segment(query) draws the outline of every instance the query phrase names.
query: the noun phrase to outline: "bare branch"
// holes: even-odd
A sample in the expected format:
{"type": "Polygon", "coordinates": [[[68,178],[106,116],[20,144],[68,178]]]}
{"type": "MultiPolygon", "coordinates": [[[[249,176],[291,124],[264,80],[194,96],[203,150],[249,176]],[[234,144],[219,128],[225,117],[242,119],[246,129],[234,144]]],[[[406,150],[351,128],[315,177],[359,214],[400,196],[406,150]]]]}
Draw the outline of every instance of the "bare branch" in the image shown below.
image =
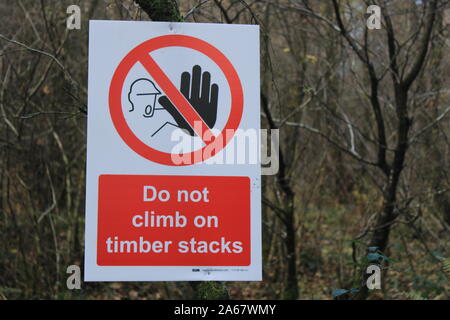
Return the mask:
{"type": "Polygon", "coordinates": [[[428,130],[433,127],[445,117],[450,111],[450,106],[448,106],[444,111],[443,113],[439,115],[436,119],[426,126],[418,131],[409,141],[410,144],[415,142],[418,138],[428,130]]]}

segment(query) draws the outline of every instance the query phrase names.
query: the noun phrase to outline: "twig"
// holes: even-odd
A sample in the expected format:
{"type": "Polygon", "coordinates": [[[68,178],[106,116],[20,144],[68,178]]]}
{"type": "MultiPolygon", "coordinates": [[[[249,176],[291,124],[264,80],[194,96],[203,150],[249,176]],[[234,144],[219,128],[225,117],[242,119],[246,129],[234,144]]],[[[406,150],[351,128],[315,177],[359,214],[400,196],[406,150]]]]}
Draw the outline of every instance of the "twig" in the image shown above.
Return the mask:
{"type": "Polygon", "coordinates": [[[2,34],[0,34],[0,39],[2,39],[6,41],[14,44],[24,48],[32,52],[38,53],[46,56],[52,59],[62,70],[68,79],[72,84],[75,83],[75,82],[63,64],[62,64],[58,58],[57,58],[52,54],[41,50],[30,47],[29,46],[25,44],[12,39],[7,38],[7,37],[2,34]]]}
{"type": "Polygon", "coordinates": [[[441,115],[440,115],[432,122],[428,125],[423,128],[409,140],[409,142],[410,144],[416,141],[418,137],[434,126],[446,116],[450,111],[450,106],[448,106],[441,115]]]}
{"type": "Polygon", "coordinates": [[[183,18],[183,20],[185,20],[192,14],[202,6],[210,0],[204,0],[202,1],[201,1],[196,5],[189,10],[183,18]]]}

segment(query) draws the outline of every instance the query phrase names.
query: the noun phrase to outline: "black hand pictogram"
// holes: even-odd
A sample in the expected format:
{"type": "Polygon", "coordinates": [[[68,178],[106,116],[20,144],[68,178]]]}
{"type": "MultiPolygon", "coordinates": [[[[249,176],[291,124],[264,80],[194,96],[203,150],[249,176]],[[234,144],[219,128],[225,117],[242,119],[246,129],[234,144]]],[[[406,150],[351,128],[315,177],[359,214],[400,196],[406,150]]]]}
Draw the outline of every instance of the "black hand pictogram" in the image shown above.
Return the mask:
{"type": "MultiPolygon", "coordinates": [[[[218,100],[219,88],[217,84],[211,84],[211,76],[209,72],[202,72],[200,65],[195,65],[192,70],[192,75],[188,72],[182,72],[181,79],[180,91],[190,103],[209,128],[213,128],[215,124],[217,116],[218,100]]],[[[188,131],[191,136],[195,135],[193,128],[189,125],[177,109],[166,96],[162,96],[158,100],[161,105],[170,113],[177,123],[179,127],[188,131]]]]}

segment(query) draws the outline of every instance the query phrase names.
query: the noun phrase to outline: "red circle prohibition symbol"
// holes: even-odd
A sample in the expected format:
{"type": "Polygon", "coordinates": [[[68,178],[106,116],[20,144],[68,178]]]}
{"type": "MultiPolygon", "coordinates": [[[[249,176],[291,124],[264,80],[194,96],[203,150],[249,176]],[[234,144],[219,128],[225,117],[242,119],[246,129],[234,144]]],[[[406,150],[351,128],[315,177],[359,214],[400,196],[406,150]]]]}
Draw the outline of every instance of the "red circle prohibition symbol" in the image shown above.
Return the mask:
{"type": "Polygon", "coordinates": [[[139,45],[129,52],[120,63],[115,71],[110,85],[109,96],[109,109],[114,126],[122,139],[134,152],[149,160],[160,164],[174,166],[189,165],[201,162],[217,154],[230,142],[239,126],[243,112],[243,91],[240,79],[233,65],[224,54],[215,47],[203,40],[194,37],[182,35],[166,35],[150,39],[139,45]],[[188,163],[183,162],[177,163],[173,161],[173,154],[157,150],[147,145],[137,137],[128,125],[123,112],[122,103],[122,93],[125,80],[131,69],[137,63],[141,63],[144,67],[172,101],[177,109],[190,124],[194,121],[199,121],[204,131],[208,132],[209,139],[202,148],[183,154],[179,154],[175,156],[185,159],[189,159],[188,163]],[[231,107],[229,117],[224,127],[219,135],[215,137],[209,130],[204,122],[198,115],[179,91],[172,83],[150,55],[151,52],[165,47],[183,47],[195,50],[209,57],[222,71],[229,85],[231,94],[231,107]],[[209,154],[205,156],[205,150],[209,150],[209,154]]]}

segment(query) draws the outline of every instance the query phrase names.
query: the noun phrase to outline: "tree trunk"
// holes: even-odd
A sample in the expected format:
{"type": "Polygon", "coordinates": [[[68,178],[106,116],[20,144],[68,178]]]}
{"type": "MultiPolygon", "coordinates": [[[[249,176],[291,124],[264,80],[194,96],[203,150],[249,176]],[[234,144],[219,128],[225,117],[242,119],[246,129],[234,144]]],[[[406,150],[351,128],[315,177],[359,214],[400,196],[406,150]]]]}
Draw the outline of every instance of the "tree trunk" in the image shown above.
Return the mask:
{"type": "MultiPolygon", "coordinates": [[[[409,133],[412,122],[408,114],[408,93],[412,84],[416,79],[424,65],[431,40],[431,35],[436,16],[438,0],[432,0],[428,12],[428,21],[425,22],[427,26],[422,37],[418,50],[418,54],[409,72],[404,76],[401,74],[398,62],[399,50],[395,37],[393,26],[389,15],[385,15],[388,43],[390,65],[392,80],[394,85],[395,105],[398,123],[396,132],[397,134],[397,142],[394,153],[394,158],[391,165],[387,165],[385,158],[385,149],[379,157],[379,166],[385,174],[387,179],[386,190],[383,196],[384,198],[383,210],[377,221],[374,231],[371,238],[370,245],[385,253],[388,245],[391,226],[399,214],[396,210],[397,202],[397,191],[400,177],[404,167],[406,154],[409,146],[409,133]]],[[[367,297],[368,291],[364,283],[362,293],[363,298],[367,297]]],[[[367,273],[362,278],[367,280],[367,273]]]]}
{"type": "Polygon", "coordinates": [[[153,21],[169,21],[180,22],[183,20],[179,10],[178,3],[174,0],[134,0],[148,15],[153,21]]]}
{"type": "Polygon", "coordinates": [[[411,121],[408,116],[408,88],[401,83],[395,84],[395,97],[398,122],[397,134],[398,138],[394,159],[392,164],[390,172],[387,178],[388,180],[386,192],[384,198],[383,212],[378,219],[376,228],[371,239],[371,246],[376,246],[380,251],[385,252],[388,243],[391,224],[396,218],[397,214],[395,208],[397,202],[396,195],[399,181],[404,165],[406,153],[408,149],[408,142],[409,130],[411,125],[411,121]]]}
{"type": "MultiPolygon", "coordinates": [[[[284,155],[281,149],[279,151],[279,170],[276,177],[278,185],[282,193],[282,204],[280,205],[282,213],[281,219],[283,223],[285,233],[284,244],[287,254],[287,268],[284,282],[283,299],[297,299],[299,295],[299,291],[298,282],[296,262],[297,260],[296,249],[295,205],[295,194],[290,185],[286,172],[286,164],[284,159],[284,155]]],[[[278,129],[273,119],[269,109],[267,97],[263,94],[261,94],[261,102],[263,110],[267,117],[270,129],[278,129]]]]}
{"type": "Polygon", "coordinates": [[[286,277],[284,290],[283,295],[283,299],[297,299],[299,295],[298,281],[297,276],[297,268],[296,264],[297,260],[296,249],[296,241],[294,211],[294,194],[290,193],[287,197],[286,201],[287,205],[285,211],[286,211],[285,220],[285,230],[286,232],[285,245],[288,257],[287,258],[287,273],[286,277]]]}
{"type": "MultiPolygon", "coordinates": [[[[183,19],[180,13],[178,5],[175,0],[134,0],[148,15],[153,21],[168,21],[181,22],[183,19]]],[[[191,282],[191,285],[194,291],[194,298],[197,299],[229,300],[229,295],[226,286],[223,282],[216,282],[206,281],[204,282],[191,282]]]]}

